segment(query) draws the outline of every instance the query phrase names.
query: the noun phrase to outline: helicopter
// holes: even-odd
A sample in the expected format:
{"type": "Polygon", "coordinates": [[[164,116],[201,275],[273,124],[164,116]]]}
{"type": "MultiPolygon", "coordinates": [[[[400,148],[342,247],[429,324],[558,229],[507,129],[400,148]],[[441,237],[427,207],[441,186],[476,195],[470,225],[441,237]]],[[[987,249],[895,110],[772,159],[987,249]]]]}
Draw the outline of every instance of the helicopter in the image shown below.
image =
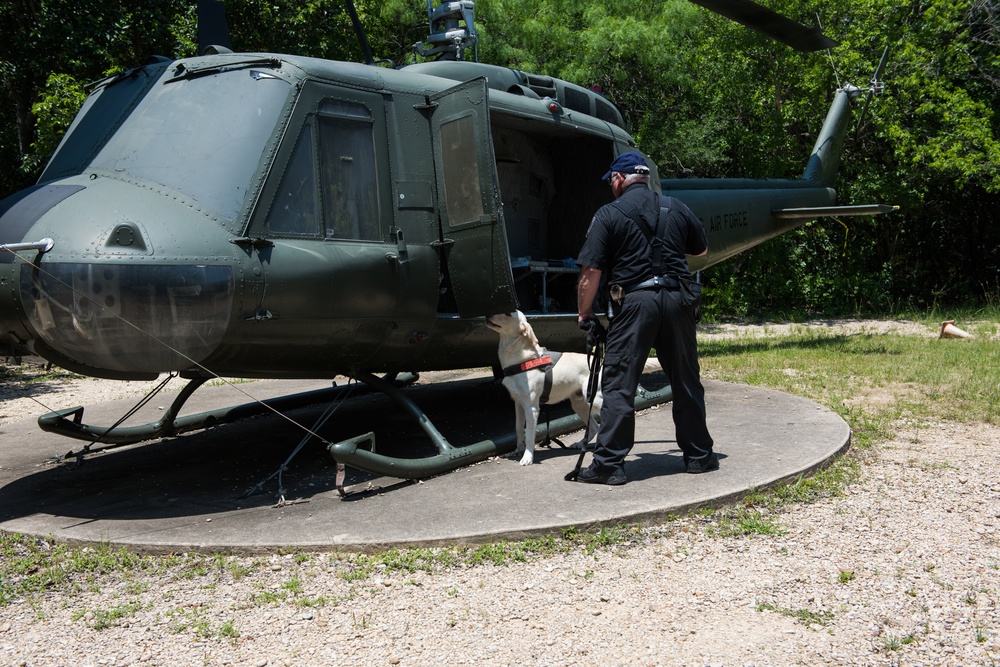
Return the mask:
{"type": "MultiPolygon", "coordinates": [[[[340,62],[292,55],[232,52],[221,2],[199,1],[199,56],[175,60],[163,57],[97,82],[35,185],[0,202],[0,333],[9,345],[81,375],[122,380],[152,380],[169,373],[189,381],[160,421],[139,426],[99,427],[83,423],[83,406],[59,410],[39,417],[41,429],[108,446],[136,443],[326,399],[337,388],[181,417],[180,408],[210,378],[328,379],[342,374],[388,394],[417,419],[437,448],[438,455],[409,460],[374,453],[374,433],[327,445],[337,464],[400,477],[426,477],[496,455],[504,447],[493,440],[460,447],[452,446],[398,386],[418,372],[496,366],[496,340],[482,318],[520,308],[549,348],[582,352],[584,343],[576,322],[576,256],[593,212],[613,199],[609,188],[589,187],[620,152],[639,150],[619,109],[600,93],[572,82],[464,59],[476,41],[473,0],[428,2],[431,35],[416,51],[434,59],[397,68],[376,64],[349,2],[366,63],[340,62]]],[[[878,91],[885,55],[868,89],[846,84],[836,92],[801,179],[661,179],[651,158],[651,188],[684,201],[703,220],[710,252],[689,262],[694,273],[818,217],[885,214],[888,205],[838,206],[834,185],[855,102],[878,91]]],[[[830,48],[836,41],[748,0],[693,0],[803,52],[830,48]]],[[[637,408],[671,398],[668,387],[637,402],[637,408]]]]}

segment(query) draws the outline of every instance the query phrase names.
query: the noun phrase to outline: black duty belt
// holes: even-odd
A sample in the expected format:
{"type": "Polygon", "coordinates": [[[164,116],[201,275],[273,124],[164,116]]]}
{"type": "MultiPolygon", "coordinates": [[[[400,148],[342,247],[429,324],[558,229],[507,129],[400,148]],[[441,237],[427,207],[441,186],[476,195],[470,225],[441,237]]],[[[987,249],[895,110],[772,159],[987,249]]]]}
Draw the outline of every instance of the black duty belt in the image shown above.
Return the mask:
{"type": "Polygon", "coordinates": [[[678,289],[680,286],[679,280],[671,276],[654,276],[654,277],[629,287],[625,288],[626,293],[639,290],[659,288],[678,289]]]}

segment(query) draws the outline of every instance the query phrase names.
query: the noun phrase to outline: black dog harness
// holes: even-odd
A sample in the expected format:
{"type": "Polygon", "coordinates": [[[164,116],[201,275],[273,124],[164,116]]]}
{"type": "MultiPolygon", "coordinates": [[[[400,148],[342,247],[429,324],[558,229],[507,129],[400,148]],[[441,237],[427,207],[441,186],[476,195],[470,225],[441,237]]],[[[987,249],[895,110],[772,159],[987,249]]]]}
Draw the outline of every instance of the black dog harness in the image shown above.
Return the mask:
{"type": "Polygon", "coordinates": [[[550,395],[553,381],[552,374],[552,369],[561,356],[561,352],[548,352],[548,353],[531,360],[523,362],[520,364],[509,366],[503,369],[503,376],[508,377],[532,370],[538,370],[545,371],[543,389],[540,400],[540,405],[546,405],[550,395]]]}

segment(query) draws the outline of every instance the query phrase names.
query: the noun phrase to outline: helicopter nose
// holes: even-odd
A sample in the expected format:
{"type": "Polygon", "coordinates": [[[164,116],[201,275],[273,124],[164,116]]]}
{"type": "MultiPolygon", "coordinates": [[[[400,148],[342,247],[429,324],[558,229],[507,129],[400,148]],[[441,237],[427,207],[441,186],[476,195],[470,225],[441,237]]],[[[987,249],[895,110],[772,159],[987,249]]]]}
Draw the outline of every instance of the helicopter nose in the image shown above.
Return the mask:
{"type": "Polygon", "coordinates": [[[29,233],[37,221],[56,205],[82,190],[84,186],[49,184],[30,187],[0,201],[0,338],[3,342],[24,343],[31,337],[29,331],[24,324],[24,311],[20,304],[17,288],[19,281],[19,257],[28,257],[31,251],[46,248],[32,248],[31,240],[40,241],[29,237],[29,233]]]}
{"type": "Polygon", "coordinates": [[[138,192],[119,182],[104,186],[51,185],[30,189],[0,203],[0,241],[9,248],[0,251],[0,334],[67,369],[90,375],[123,379],[151,378],[163,372],[190,368],[210,354],[221,340],[229,321],[234,291],[233,264],[224,230],[162,196],[138,192]],[[13,243],[22,248],[37,236],[54,239],[48,252],[9,249],[13,243]],[[206,249],[215,247],[220,254],[213,256],[206,249]]]}
{"type": "Polygon", "coordinates": [[[80,262],[44,262],[41,271],[31,271],[30,279],[21,279],[21,298],[28,306],[28,318],[42,345],[62,357],[91,368],[91,374],[100,369],[122,374],[155,374],[191,367],[214,350],[226,329],[233,295],[233,272],[230,266],[202,264],[151,266],[139,264],[80,262]]]}

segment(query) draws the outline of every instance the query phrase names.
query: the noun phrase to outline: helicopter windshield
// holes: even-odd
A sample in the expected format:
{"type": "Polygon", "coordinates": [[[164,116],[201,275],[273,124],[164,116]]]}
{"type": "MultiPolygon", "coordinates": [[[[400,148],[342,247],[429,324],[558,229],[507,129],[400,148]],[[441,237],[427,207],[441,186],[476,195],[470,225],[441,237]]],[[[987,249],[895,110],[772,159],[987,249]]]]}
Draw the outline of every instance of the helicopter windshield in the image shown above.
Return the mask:
{"type": "Polygon", "coordinates": [[[232,221],[239,215],[265,149],[292,88],[289,83],[269,73],[248,68],[161,83],[148,94],[91,163],[91,167],[125,174],[157,183],[182,193],[232,221]]]}

